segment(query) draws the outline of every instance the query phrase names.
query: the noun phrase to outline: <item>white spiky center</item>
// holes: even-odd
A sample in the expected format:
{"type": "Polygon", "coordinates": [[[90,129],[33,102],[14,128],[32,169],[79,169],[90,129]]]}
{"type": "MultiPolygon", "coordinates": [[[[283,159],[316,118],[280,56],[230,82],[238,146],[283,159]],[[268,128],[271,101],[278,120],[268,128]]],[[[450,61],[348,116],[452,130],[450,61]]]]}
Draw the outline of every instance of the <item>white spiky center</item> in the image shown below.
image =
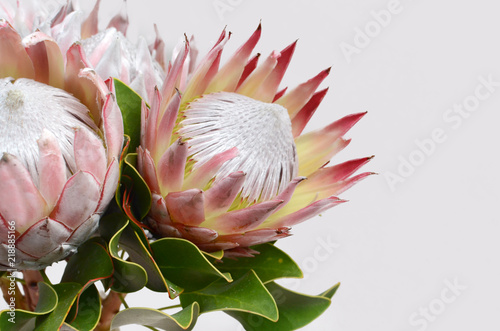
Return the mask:
{"type": "Polygon", "coordinates": [[[240,171],[247,173],[241,196],[251,201],[266,200],[271,198],[283,190],[292,179],[297,175],[298,163],[290,119],[287,110],[279,104],[265,103],[239,94],[226,92],[219,92],[206,95],[190,103],[184,113],[187,118],[180,123],[182,127],[179,132],[183,138],[187,138],[191,157],[196,161],[195,168],[202,165],[218,154],[234,147],[238,148],[238,155],[224,164],[216,175],[216,181],[220,180],[233,172],[240,171]]]}
{"type": "Polygon", "coordinates": [[[30,173],[36,185],[38,181],[37,169],[39,160],[39,151],[37,141],[41,136],[43,129],[51,131],[57,139],[69,173],[75,172],[75,165],[73,145],[75,128],[87,129],[93,132],[97,130],[87,108],[71,95],[63,90],[25,78],[15,80],[11,78],[1,78],[0,83],[0,154],[7,153],[14,155],[22,162],[30,173]]]}

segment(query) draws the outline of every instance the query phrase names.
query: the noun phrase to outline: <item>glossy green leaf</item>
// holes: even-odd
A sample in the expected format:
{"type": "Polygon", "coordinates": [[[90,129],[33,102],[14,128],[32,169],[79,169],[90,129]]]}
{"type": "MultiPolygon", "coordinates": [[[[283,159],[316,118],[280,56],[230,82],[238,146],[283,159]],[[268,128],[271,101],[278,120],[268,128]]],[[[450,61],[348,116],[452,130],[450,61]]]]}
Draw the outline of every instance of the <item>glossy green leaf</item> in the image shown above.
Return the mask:
{"type": "Polygon", "coordinates": [[[163,238],[152,243],[151,248],[153,252],[153,256],[164,277],[184,288],[188,292],[202,289],[218,279],[223,279],[228,282],[233,281],[230,277],[222,273],[213,265],[209,261],[196,245],[186,240],[177,238],[163,238]]]}
{"type": "Polygon", "coordinates": [[[311,296],[297,293],[284,288],[273,282],[266,284],[267,288],[274,298],[278,306],[279,312],[279,320],[275,322],[270,321],[259,316],[243,312],[229,311],[226,313],[238,320],[244,327],[248,331],[289,331],[298,329],[303,327],[311,322],[323,313],[329,306],[331,302],[330,298],[336,291],[339,285],[338,284],[318,296],[311,296]]]}
{"type": "Polygon", "coordinates": [[[127,325],[133,324],[144,325],[170,331],[177,331],[192,330],[197,320],[200,311],[198,303],[194,302],[182,310],[172,315],[165,314],[161,311],[147,308],[131,308],[123,310],[116,315],[112,322],[111,329],[127,325]]]}
{"type": "Polygon", "coordinates": [[[120,179],[120,191],[118,201],[121,207],[125,204],[130,205],[132,214],[137,221],[142,220],[148,213],[151,206],[151,193],[147,185],[136,169],[137,157],[137,153],[130,153],[123,159],[123,166],[120,179]]]}
{"type": "Polygon", "coordinates": [[[73,283],[60,283],[52,286],[55,291],[57,295],[57,304],[54,310],[48,314],[38,317],[36,321],[35,331],[56,330],[60,328],[69,312],[71,307],[75,301],[78,295],[82,288],[81,284],[73,283]]]}
{"type": "Polygon", "coordinates": [[[75,329],[81,331],[90,331],[94,330],[98,323],[101,315],[101,299],[98,291],[94,284],[93,284],[84,291],[78,298],[77,302],[73,306],[71,311],[66,319],[66,323],[68,323],[75,329]]]}
{"type": "Polygon", "coordinates": [[[115,78],[114,83],[116,99],[122,113],[124,128],[124,133],[131,138],[130,147],[130,151],[135,151],[140,143],[141,117],[141,109],[142,99],[137,93],[121,81],[115,78]]]}
{"type": "Polygon", "coordinates": [[[338,283],[336,284],[324,292],[319,295],[319,296],[324,297],[330,299],[332,299],[333,296],[337,291],[340,286],[340,283],[338,283]]]}
{"type": "Polygon", "coordinates": [[[251,258],[239,258],[236,260],[225,259],[220,263],[216,264],[217,268],[224,272],[229,272],[235,278],[240,277],[251,269],[254,270],[263,283],[266,283],[273,280],[281,278],[302,278],[303,274],[298,265],[284,252],[272,244],[268,243],[251,247],[260,253],[251,258]]]}
{"type": "Polygon", "coordinates": [[[130,223],[125,215],[121,214],[116,214],[110,215],[101,220],[100,229],[101,235],[109,241],[108,248],[113,261],[114,271],[113,276],[104,283],[106,288],[110,288],[116,292],[127,293],[135,292],[143,288],[147,282],[147,274],[143,267],[142,267],[136,263],[122,259],[120,253],[119,243],[121,236],[121,234],[130,223]]]}
{"type": "Polygon", "coordinates": [[[0,314],[0,330],[4,331],[9,331],[13,330],[20,331],[30,331],[34,330],[35,326],[36,317],[46,315],[53,311],[56,307],[58,300],[56,292],[51,286],[42,282],[38,282],[39,294],[39,300],[35,312],[31,312],[23,310],[16,310],[15,315],[7,310],[2,311],[0,314]]]}
{"type": "Polygon", "coordinates": [[[158,266],[154,260],[147,246],[143,242],[137,232],[135,232],[131,226],[126,226],[121,235],[120,242],[121,247],[123,247],[129,255],[131,261],[137,263],[147,272],[148,280],[146,286],[153,291],[162,292],[168,292],[171,299],[176,298],[183,290],[183,288],[175,284],[163,276],[158,266]]]}
{"type": "Polygon", "coordinates": [[[111,277],[113,270],[113,264],[111,258],[103,245],[104,243],[99,242],[95,239],[91,239],[79,247],[78,252],[71,257],[65,269],[61,282],[72,282],[80,284],[83,287],[92,282],[102,279],[111,277]]]}
{"type": "Polygon", "coordinates": [[[180,298],[182,306],[186,307],[194,302],[198,302],[202,313],[219,310],[230,311],[239,311],[250,312],[270,320],[276,321],[278,318],[278,312],[276,304],[272,296],[252,269],[245,275],[231,283],[228,283],[224,280],[218,280],[202,290],[182,294],[180,298]]]}
{"type": "Polygon", "coordinates": [[[202,251],[205,255],[216,260],[220,260],[222,259],[224,255],[224,251],[222,250],[214,252],[206,252],[202,251]]]}

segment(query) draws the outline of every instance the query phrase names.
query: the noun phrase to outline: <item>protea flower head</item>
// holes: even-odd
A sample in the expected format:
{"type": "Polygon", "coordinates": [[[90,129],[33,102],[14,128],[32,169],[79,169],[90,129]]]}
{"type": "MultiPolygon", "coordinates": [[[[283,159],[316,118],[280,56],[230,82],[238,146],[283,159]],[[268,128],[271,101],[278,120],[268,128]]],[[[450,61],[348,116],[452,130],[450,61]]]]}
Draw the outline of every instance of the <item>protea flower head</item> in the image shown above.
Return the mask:
{"type": "Polygon", "coordinates": [[[112,81],[105,82],[91,69],[80,44],[59,44],[50,34],[61,29],[70,20],[60,20],[57,15],[46,25],[49,35],[40,29],[23,36],[13,26],[9,20],[0,19],[0,151],[3,155],[0,161],[0,270],[9,268],[24,269],[40,269],[65,257],[72,252],[95,231],[99,219],[115,192],[119,171],[118,162],[123,140],[123,126],[121,114],[114,98],[112,81]],[[15,261],[9,259],[14,253],[15,261]]]}
{"type": "Polygon", "coordinates": [[[316,92],[319,85],[329,73],[328,69],[290,91],[278,90],[297,43],[290,45],[280,52],[274,51],[257,67],[259,55],[249,57],[261,35],[261,25],[235,53],[223,67],[219,68],[222,50],[231,35],[224,31],[217,42],[192,73],[185,64],[190,50],[188,41],[174,60],[161,90],[157,90],[149,109],[143,104],[142,138],[138,153],[138,168],[152,191],[153,201],[147,222],[156,236],[163,237],[181,237],[189,240],[205,251],[226,250],[226,256],[249,256],[256,253],[247,247],[289,236],[291,227],[343,202],[335,196],[371,173],[350,176],[371,158],[363,158],[328,167],[329,159],[350,143],[342,137],[365,113],[349,115],[320,130],[301,134],[305,126],[326,94],[327,88],[316,92]]]}

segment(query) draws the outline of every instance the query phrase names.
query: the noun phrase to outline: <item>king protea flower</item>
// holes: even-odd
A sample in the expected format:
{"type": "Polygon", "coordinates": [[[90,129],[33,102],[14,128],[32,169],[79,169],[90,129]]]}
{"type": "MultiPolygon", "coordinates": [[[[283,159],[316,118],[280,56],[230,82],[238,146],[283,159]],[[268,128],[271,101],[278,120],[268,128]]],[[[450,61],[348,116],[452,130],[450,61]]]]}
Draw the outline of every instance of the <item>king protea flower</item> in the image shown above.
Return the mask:
{"type": "MultiPolygon", "coordinates": [[[[118,162],[123,140],[123,126],[121,114],[114,98],[112,81],[105,82],[91,69],[80,44],[62,46],[53,38],[39,30],[22,37],[8,21],[1,19],[0,24],[0,151],[3,155],[0,161],[0,270],[9,268],[26,269],[40,269],[65,257],[72,252],[96,230],[100,216],[104,212],[116,189],[119,171],[118,162]]],[[[58,21],[52,21],[49,31],[60,28],[58,21]]]]}
{"type": "Polygon", "coordinates": [[[186,65],[190,49],[188,41],[174,60],[161,90],[156,90],[150,109],[143,105],[142,134],[138,155],[138,168],[151,190],[153,199],[151,211],[145,220],[157,237],[181,237],[191,241],[204,251],[226,250],[226,256],[248,256],[256,253],[247,247],[289,236],[291,227],[343,202],[336,195],[372,173],[350,176],[371,158],[361,158],[330,167],[326,166],[332,156],[347,146],[350,141],[341,138],[365,113],[349,115],[320,130],[300,135],[328,90],[315,91],[329,73],[328,69],[288,92],[277,90],[297,44],[295,42],[280,52],[275,51],[257,67],[258,55],[249,57],[260,37],[261,25],[235,53],[223,67],[219,68],[222,50],[230,35],[224,31],[217,42],[192,73],[186,65]]]}

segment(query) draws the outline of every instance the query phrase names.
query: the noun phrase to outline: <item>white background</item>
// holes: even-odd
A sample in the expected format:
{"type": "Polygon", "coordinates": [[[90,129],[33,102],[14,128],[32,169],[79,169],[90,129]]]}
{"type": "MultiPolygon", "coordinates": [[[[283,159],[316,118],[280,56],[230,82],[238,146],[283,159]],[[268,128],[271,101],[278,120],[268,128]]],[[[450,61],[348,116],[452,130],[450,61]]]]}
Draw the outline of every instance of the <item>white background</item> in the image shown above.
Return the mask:
{"type": "MultiPolygon", "coordinates": [[[[226,48],[224,60],[250,35],[262,19],[263,35],[256,49],[265,56],[275,49],[280,50],[299,37],[295,55],[283,83],[293,87],[332,65],[332,73],[323,85],[332,87],[307,129],[319,128],[347,114],[368,110],[368,115],[347,134],[353,140],[350,146],[334,159],[334,163],[374,154],[375,158],[363,170],[379,172],[340,196],[351,201],[294,228],[294,236],[279,242],[278,246],[288,252],[303,268],[307,279],[281,283],[303,293],[318,294],[340,280],[341,286],[328,310],[303,330],[370,331],[439,331],[498,330],[500,326],[497,316],[500,309],[499,218],[496,206],[500,197],[499,122],[500,90],[499,86],[458,124],[444,118],[455,105],[474,101],[476,88],[481,84],[478,76],[500,83],[500,5],[490,0],[460,1],[401,0],[386,27],[380,27],[372,13],[388,9],[390,1],[332,0],[328,1],[210,0],[187,1],[127,0],[131,21],[130,36],[145,35],[150,40],[154,38],[152,25],[155,21],[168,45],[175,45],[184,33],[194,34],[202,55],[210,48],[226,25],[233,34],[226,48]],[[372,28],[369,45],[358,45],[359,53],[347,58],[341,50],[342,43],[355,46],[356,29],[372,28]],[[447,138],[424,157],[414,140],[427,141],[438,128],[447,138]],[[400,173],[402,161],[411,159],[418,163],[412,174],[400,173]],[[320,241],[333,241],[335,247],[328,255],[319,254],[320,241]],[[401,176],[399,182],[390,185],[387,176],[401,176]],[[449,283],[458,283],[460,288],[451,291],[449,283]],[[218,13],[216,6],[222,6],[227,10],[218,13]],[[422,308],[429,312],[425,318],[422,308]]],[[[196,330],[241,330],[238,323],[223,313],[211,313],[200,316],[196,330]]],[[[160,307],[172,304],[165,296],[144,291],[126,298],[130,305],[160,307]]],[[[119,1],[104,0],[103,17],[115,9],[119,1]]],[[[139,330],[137,326],[123,330],[139,330]]]]}

